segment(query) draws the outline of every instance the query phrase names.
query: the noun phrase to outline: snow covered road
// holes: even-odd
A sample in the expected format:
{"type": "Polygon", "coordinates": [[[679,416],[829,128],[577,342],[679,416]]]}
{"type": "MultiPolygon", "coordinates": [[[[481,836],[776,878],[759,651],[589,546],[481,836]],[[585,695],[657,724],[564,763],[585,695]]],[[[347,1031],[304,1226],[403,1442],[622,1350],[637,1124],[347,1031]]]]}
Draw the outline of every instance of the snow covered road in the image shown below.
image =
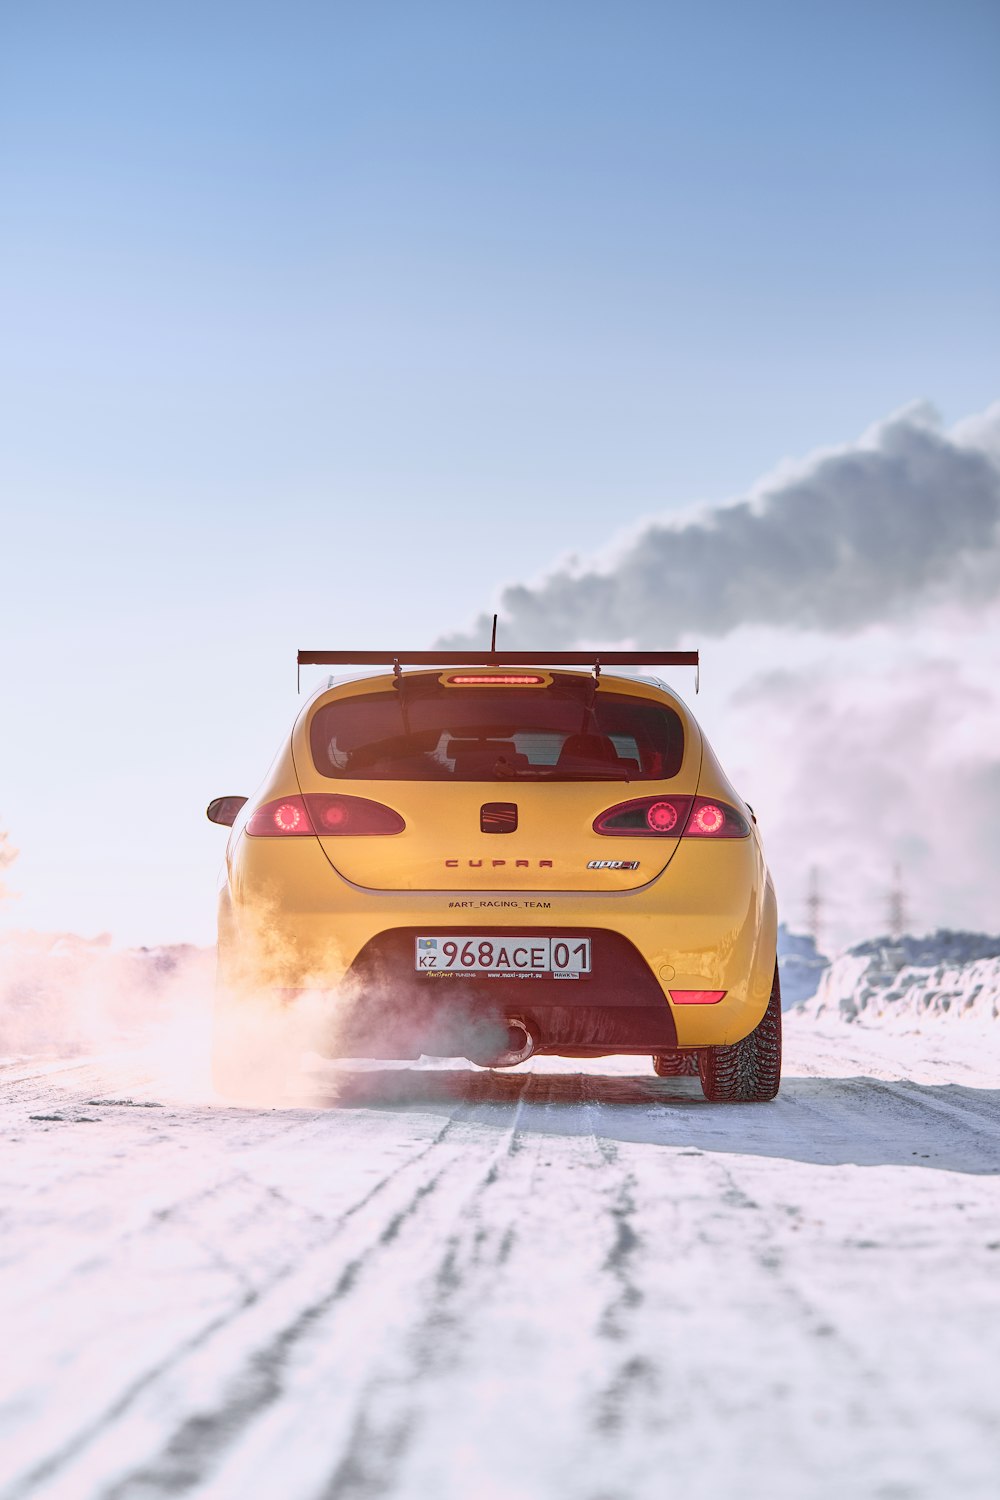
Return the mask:
{"type": "Polygon", "coordinates": [[[772,1106],[710,1106],[693,1080],[658,1080],[642,1058],[588,1064],[540,1059],[510,1074],[487,1073],[453,1062],[418,1067],[344,1065],[313,1075],[312,1096],[290,1107],[251,1111],[166,1091],[130,1057],[11,1064],[2,1069],[0,1491],[5,1500],[136,1500],[181,1494],[313,1500],[641,1500],[645,1497],[991,1497],[1000,1495],[1000,1099],[990,1039],[953,1023],[906,1036],[797,1018],[787,1025],[786,1083],[772,1106]]]}

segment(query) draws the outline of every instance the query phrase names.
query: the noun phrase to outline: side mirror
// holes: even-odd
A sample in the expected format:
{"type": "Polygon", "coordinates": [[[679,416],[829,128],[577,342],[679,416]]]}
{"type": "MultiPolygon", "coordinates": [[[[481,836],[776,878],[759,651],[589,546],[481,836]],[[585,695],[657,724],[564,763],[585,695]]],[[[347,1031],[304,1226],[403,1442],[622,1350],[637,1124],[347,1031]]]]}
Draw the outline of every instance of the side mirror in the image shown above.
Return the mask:
{"type": "Polygon", "coordinates": [[[206,811],[206,815],[210,821],[225,826],[231,826],[248,799],[243,796],[230,795],[217,798],[210,802],[206,811]]]}

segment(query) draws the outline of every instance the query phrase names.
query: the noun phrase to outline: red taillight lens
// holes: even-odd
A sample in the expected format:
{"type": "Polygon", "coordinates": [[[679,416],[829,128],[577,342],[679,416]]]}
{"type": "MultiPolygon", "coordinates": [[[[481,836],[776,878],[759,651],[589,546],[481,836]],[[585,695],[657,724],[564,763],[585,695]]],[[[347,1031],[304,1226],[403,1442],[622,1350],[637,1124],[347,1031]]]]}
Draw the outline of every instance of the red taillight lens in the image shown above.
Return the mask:
{"type": "Polygon", "coordinates": [[[635,799],[615,805],[598,816],[593,825],[598,834],[648,837],[678,837],[691,808],[692,798],[688,796],[648,797],[635,799]]]}
{"type": "Polygon", "coordinates": [[[623,836],[740,838],[749,835],[750,825],[737,809],[715,799],[672,796],[638,798],[611,807],[595,819],[593,826],[598,834],[623,836]]]}
{"type": "Polygon", "coordinates": [[[269,836],[311,835],[314,831],[304,799],[298,795],[265,803],[255,810],[248,822],[246,829],[247,834],[255,836],[269,836]]]}
{"type": "Polygon", "coordinates": [[[677,826],[679,819],[678,810],[674,803],[665,800],[651,804],[646,811],[646,820],[648,825],[655,833],[669,833],[677,826]]]}
{"type": "Polygon", "coordinates": [[[369,799],[354,796],[334,794],[309,794],[306,800],[317,833],[323,836],[357,836],[397,834],[405,830],[406,824],[401,815],[387,806],[369,799]]]}
{"type": "Polygon", "coordinates": [[[255,836],[319,835],[324,836],[358,836],[396,834],[403,831],[406,825],[401,815],[385,805],[364,798],[334,794],[309,794],[304,797],[294,796],[265,803],[252,814],[245,832],[255,836]]]}
{"type": "Polygon", "coordinates": [[[740,838],[748,836],[750,832],[750,824],[740,811],[730,805],[715,799],[696,798],[684,830],[683,837],[740,838]]]}
{"type": "Polygon", "coordinates": [[[717,1004],[726,996],[726,990],[678,990],[672,989],[668,991],[675,1004],[717,1004]]]}

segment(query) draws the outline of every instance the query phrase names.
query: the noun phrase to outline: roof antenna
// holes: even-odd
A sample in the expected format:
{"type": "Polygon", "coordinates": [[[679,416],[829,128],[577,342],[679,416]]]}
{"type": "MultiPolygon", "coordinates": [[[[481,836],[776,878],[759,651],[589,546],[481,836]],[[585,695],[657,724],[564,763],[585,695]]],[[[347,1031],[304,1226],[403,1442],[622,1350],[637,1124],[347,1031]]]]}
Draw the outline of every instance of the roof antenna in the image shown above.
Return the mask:
{"type": "Polygon", "coordinates": [[[404,674],[397,656],[393,661],[393,688],[398,691],[401,710],[401,715],[404,731],[408,737],[411,733],[409,721],[408,707],[404,684],[404,674]]]}
{"type": "Polygon", "coordinates": [[[490,653],[494,655],[496,651],[496,642],[498,615],[494,612],[492,623],[492,629],[490,653]]]}
{"type": "Polygon", "coordinates": [[[597,693],[600,685],[601,671],[600,659],[596,659],[592,672],[592,680],[589,695],[585,701],[582,724],[579,733],[583,734],[587,733],[588,721],[590,721],[594,732],[598,732],[594,712],[597,693]]]}

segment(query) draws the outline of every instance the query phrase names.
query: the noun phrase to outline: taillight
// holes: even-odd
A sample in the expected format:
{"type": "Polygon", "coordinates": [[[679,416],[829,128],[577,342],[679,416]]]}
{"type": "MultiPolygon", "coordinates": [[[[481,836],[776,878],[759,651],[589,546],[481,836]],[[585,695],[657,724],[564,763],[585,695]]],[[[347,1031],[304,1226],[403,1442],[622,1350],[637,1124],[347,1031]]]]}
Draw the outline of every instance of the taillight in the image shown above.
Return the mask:
{"type": "Polygon", "coordinates": [[[740,811],[730,805],[715,799],[696,798],[683,833],[683,837],[698,837],[741,838],[750,834],[750,824],[740,811]]]}
{"type": "Polygon", "coordinates": [[[387,806],[372,800],[355,796],[323,793],[307,795],[305,799],[317,833],[323,836],[347,836],[396,834],[404,831],[406,825],[401,815],[387,806]]]}
{"type": "Polygon", "coordinates": [[[645,816],[647,825],[654,833],[669,833],[677,826],[679,819],[678,809],[673,802],[662,800],[650,805],[646,810],[645,816]]]}
{"type": "Polygon", "coordinates": [[[248,822],[246,829],[247,834],[257,836],[312,835],[314,831],[304,799],[299,796],[293,796],[265,803],[255,810],[248,822]]]}
{"type": "Polygon", "coordinates": [[[678,837],[688,816],[693,798],[689,796],[661,797],[632,799],[609,808],[594,821],[593,828],[598,834],[664,837],[678,837]]]}
{"type": "Polygon", "coordinates": [[[393,809],[369,799],[346,795],[318,793],[272,800],[255,810],[247,825],[246,832],[254,836],[294,836],[298,835],[353,836],[396,834],[405,830],[405,820],[393,809]]]}
{"type": "Polygon", "coordinates": [[[735,838],[748,836],[750,830],[749,823],[737,809],[716,799],[669,796],[632,799],[609,808],[594,820],[594,831],[600,834],[637,837],[712,837],[735,838]]]}

